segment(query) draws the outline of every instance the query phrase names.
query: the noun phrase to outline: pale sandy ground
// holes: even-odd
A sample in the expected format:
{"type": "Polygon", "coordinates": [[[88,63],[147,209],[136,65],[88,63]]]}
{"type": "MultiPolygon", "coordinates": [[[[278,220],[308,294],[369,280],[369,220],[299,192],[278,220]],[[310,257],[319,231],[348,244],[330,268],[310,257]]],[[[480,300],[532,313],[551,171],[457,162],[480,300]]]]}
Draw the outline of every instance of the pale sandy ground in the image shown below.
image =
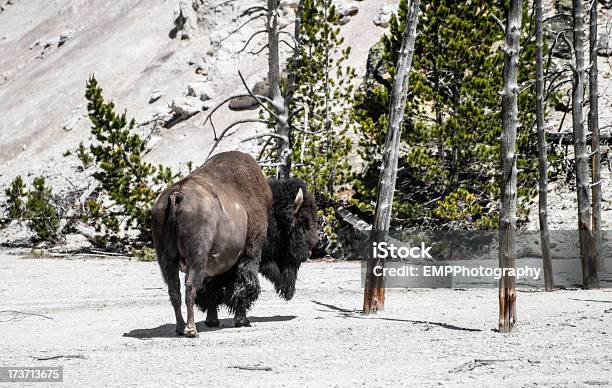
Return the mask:
{"type": "Polygon", "coordinates": [[[518,292],[519,325],[513,334],[503,335],[496,332],[497,295],[495,289],[451,290],[388,290],[387,309],[383,314],[366,318],[360,314],[362,291],[360,287],[358,263],[307,263],[301,272],[295,299],[289,302],[280,301],[267,283],[260,299],[250,313],[252,328],[234,329],[228,314],[222,313],[222,329],[213,330],[203,327],[203,313],[196,314],[201,337],[194,339],[175,337],[173,330],[173,314],[156,264],[114,259],[44,259],[24,258],[4,253],[0,256],[0,366],[64,366],[65,386],[173,386],[186,385],[209,386],[467,386],[610,386],[612,382],[612,340],[610,334],[612,319],[612,292],[608,290],[590,291],[518,292]],[[241,370],[237,366],[262,368],[267,370],[241,370]],[[43,362],[35,358],[61,357],[43,362]]]}

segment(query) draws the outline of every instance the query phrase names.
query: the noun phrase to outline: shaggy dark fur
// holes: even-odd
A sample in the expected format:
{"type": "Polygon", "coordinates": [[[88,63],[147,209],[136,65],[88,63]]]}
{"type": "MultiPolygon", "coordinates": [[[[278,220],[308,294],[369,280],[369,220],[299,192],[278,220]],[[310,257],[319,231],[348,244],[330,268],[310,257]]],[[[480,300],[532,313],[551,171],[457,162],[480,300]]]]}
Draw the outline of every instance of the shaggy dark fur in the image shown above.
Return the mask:
{"type": "Polygon", "coordinates": [[[294,296],[297,274],[302,262],[306,261],[310,257],[312,249],[318,241],[317,207],[313,195],[307,191],[305,183],[297,179],[288,180],[269,180],[273,196],[272,214],[268,221],[268,228],[267,239],[265,243],[259,270],[261,274],[273,283],[278,294],[286,300],[290,300],[294,296]],[[294,215],[292,206],[293,200],[301,188],[304,195],[304,200],[298,212],[294,215]]]}
{"type": "MultiPolygon", "coordinates": [[[[272,191],[273,205],[269,212],[268,221],[267,238],[263,249],[259,272],[274,284],[275,289],[280,296],[287,300],[291,299],[295,292],[295,285],[298,271],[302,262],[309,258],[312,248],[318,242],[317,228],[317,211],[314,197],[307,191],[305,182],[295,179],[288,180],[270,180],[269,184],[272,191]],[[294,210],[294,201],[301,188],[303,195],[303,201],[296,214],[294,210]]],[[[205,284],[205,289],[197,293],[196,304],[205,312],[210,306],[224,305],[232,312],[236,312],[235,297],[237,280],[253,272],[243,271],[239,263],[231,270],[222,275],[216,277],[205,284]]],[[[255,301],[258,295],[252,293],[251,303],[255,301]]]]}

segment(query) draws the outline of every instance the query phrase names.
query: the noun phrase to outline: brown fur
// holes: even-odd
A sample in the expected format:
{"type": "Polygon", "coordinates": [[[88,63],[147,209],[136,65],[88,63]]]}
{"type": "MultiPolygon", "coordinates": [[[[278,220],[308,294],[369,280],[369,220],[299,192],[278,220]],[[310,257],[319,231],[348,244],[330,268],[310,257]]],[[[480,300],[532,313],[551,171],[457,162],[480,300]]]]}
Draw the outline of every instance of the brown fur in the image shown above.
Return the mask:
{"type": "MultiPolygon", "coordinates": [[[[272,192],[259,166],[251,156],[235,151],[217,154],[188,176],[167,188],[158,198],[152,212],[152,224],[153,238],[159,264],[168,286],[177,321],[177,332],[181,333],[185,325],[180,310],[180,282],[178,278],[179,268],[186,272],[185,291],[185,300],[187,307],[187,327],[184,333],[189,336],[197,335],[193,313],[194,300],[199,289],[206,285],[207,280],[223,274],[232,268],[237,268],[234,297],[237,321],[246,320],[246,311],[259,293],[257,274],[268,227],[268,216],[272,203],[272,192]]],[[[215,313],[211,320],[216,320],[216,307],[215,313]]]]}

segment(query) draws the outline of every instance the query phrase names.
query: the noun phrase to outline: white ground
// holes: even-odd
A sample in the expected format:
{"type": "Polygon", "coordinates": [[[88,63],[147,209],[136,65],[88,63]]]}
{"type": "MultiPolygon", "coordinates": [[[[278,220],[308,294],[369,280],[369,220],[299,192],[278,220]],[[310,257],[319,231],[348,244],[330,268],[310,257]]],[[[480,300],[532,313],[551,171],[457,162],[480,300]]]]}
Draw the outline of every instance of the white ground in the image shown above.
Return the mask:
{"type": "Polygon", "coordinates": [[[360,314],[362,291],[360,287],[358,263],[307,263],[301,271],[294,300],[286,303],[278,298],[267,283],[260,299],[250,313],[252,328],[233,328],[232,319],[223,312],[221,329],[205,329],[203,313],[196,314],[200,338],[190,339],[174,336],[173,313],[157,265],[120,259],[46,259],[26,258],[0,253],[0,366],[63,366],[66,386],[196,385],[201,386],[380,386],[384,385],[401,386],[610,386],[612,382],[612,292],[608,290],[590,291],[518,292],[519,323],[514,334],[504,335],[496,332],[497,295],[495,289],[455,290],[388,290],[386,312],[367,318],[360,314]],[[256,370],[236,369],[254,366],[256,370]]]}

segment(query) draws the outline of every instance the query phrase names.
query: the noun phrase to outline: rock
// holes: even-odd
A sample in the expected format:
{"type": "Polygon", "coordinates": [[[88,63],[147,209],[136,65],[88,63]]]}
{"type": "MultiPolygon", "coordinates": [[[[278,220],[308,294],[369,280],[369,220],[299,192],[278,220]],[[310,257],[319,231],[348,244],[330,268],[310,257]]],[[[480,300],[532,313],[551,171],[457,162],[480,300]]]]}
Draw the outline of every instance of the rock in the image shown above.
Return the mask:
{"type": "Polygon", "coordinates": [[[229,104],[229,108],[232,110],[246,110],[255,109],[257,106],[257,101],[253,98],[249,96],[243,96],[232,99],[229,104]]]}
{"type": "Polygon", "coordinates": [[[58,47],[59,45],[60,40],[59,35],[58,37],[54,37],[47,39],[43,45],[43,49],[46,49],[54,47],[58,47]]]}
{"type": "Polygon", "coordinates": [[[207,67],[199,66],[197,66],[195,70],[195,73],[200,75],[207,76],[209,71],[207,67]]]}
{"type": "Polygon", "coordinates": [[[267,78],[263,80],[256,83],[252,89],[253,94],[258,95],[269,97],[269,91],[270,87],[267,78]]]}
{"type": "Polygon", "coordinates": [[[150,104],[160,99],[163,95],[163,94],[160,89],[157,89],[152,92],[152,93],[149,100],[149,104],[150,104]]]}
{"type": "Polygon", "coordinates": [[[180,0],[177,8],[174,12],[174,27],[170,32],[169,36],[173,39],[177,37],[183,40],[189,39],[197,35],[200,30],[200,26],[205,18],[203,14],[210,11],[211,7],[207,4],[208,2],[201,0],[180,0]]]}
{"type": "Polygon", "coordinates": [[[337,23],[339,25],[344,25],[351,21],[349,20],[352,19],[348,16],[343,16],[345,17],[340,18],[337,23]]]}
{"type": "Polygon", "coordinates": [[[609,57],[612,56],[612,41],[608,32],[600,28],[599,29],[597,55],[605,57],[609,57]]]}
{"type": "Polygon", "coordinates": [[[375,25],[383,28],[387,28],[389,26],[392,15],[393,9],[392,7],[387,5],[380,8],[377,15],[375,17],[373,21],[375,25]]]}
{"type": "Polygon", "coordinates": [[[555,8],[557,12],[571,12],[572,10],[572,1],[570,0],[555,0],[554,5],[555,3],[555,8]]]}
{"type": "Polygon", "coordinates": [[[354,6],[342,6],[338,8],[338,14],[341,18],[344,17],[349,16],[349,17],[357,15],[359,11],[359,7],[352,5],[354,6]]]}
{"type": "Polygon", "coordinates": [[[206,111],[214,107],[215,105],[214,101],[211,99],[208,100],[204,101],[203,100],[203,104],[202,109],[206,111]]]}
{"type": "Polygon", "coordinates": [[[66,131],[71,131],[75,127],[77,123],[80,119],[80,117],[76,116],[78,117],[74,117],[70,120],[62,125],[62,129],[66,131]]]}
{"type": "Polygon", "coordinates": [[[151,121],[150,119],[151,122],[158,121],[165,123],[172,119],[173,113],[173,111],[168,107],[170,106],[163,106],[155,111],[152,116],[151,121]]]}
{"type": "Polygon", "coordinates": [[[62,46],[63,44],[73,37],[74,33],[74,30],[69,29],[61,32],[58,39],[58,47],[62,46]]]}
{"type": "Polygon", "coordinates": [[[191,67],[192,65],[199,66],[204,66],[205,62],[204,58],[198,53],[194,53],[189,60],[188,63],[191,67]]]}
{"type": "Polygon", "coordinates": [[[209,100],[214,99],[214,93],[211,87],[207,83],[203,82],[193,82],[188,85],[188,90],[187,95],[193,97],[199,98],[201,101],[205,101],[209,100]]]}
{"type": "Polygon", "coordinates": [[[199,98],[188,96],[183,97],[179,97],[174,99],[169,103],[169,107],[176,116],[179,116],[184,119],[188,118],[200,112],[203,106],[202,102],[199,98]]]}
{"type": "MultiPolygon", "coordinates": [[[[257,109],[258,105],[257,101],[253,97],[249,96],[244,96],[232,100],[229,105],[230,109],[235,110],[244,110],[257,109]]],[[[269,83],[267,79],[259,81],[252,87],[253,94],[258,95],[269,97],[269,83]]],[[[244,91],[245,95],[248,92],[244,91]]]]}
{"type": "Polygon", "coordinates": [[[363,100],[360,106],[368,111],[373,116],[377,116],[386,113],[388,108],[382,102],[375,91],[388,82],[390,77],[387,69],[387,65],[383,59],[384,45],[381,40],[370,48],[368,55],[366,67],[366,72],[363,84],[360,86],[360,90],[363,94],[363,100]]]}
{"type": "Polygon", "coordinates": [[[282,30],[282,29],[286,28],[289,24],[289,21],[287,19],[283,18],[281,18],[280,20],[279,18],[279,23],[278,28],[282,30]]]}
{"type": "Polygon", "coordinates": [[[280,5],[279,3],[279,8],[284,9],[290,8],[293,9],[297,9],[298,4],[299,2],[299,0],[281,0],[280,5]]]}
{"type": "Polygon", "coordinates": [[[603,47],[599,47],[597,50],[597,55],[603,57],[608,57],[612,56],[612,48],[608,47],[604,48],[603,47]]]}

